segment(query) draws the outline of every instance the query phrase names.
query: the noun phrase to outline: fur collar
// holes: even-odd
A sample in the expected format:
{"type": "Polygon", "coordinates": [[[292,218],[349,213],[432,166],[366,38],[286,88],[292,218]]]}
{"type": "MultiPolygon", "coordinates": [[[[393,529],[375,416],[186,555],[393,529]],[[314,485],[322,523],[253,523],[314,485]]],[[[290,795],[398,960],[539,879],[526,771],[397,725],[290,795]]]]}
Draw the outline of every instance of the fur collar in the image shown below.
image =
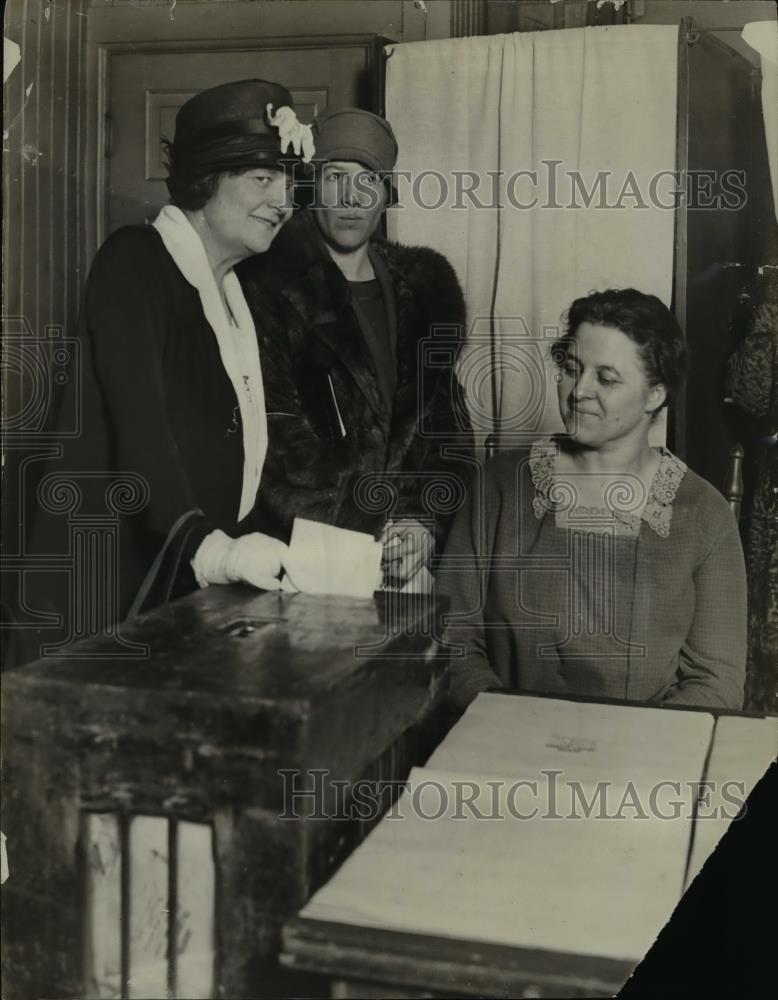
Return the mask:
{"type": "Polygon", "coordinates": [[[272,302],[281,303],[288,322],[306,337],[315,336],[344,364],[391,439],[400,432],[397,424],[418,413],[419,400],[430,401],[439,380],[452,374],[444,367],[421,364],[420,342],[432,336],[434,326],[457,328],[461,337],[465,316],[461,290],[447,261],[430,248],[408,247],[378,238],[370,240],[370,253],[375,263],[382,264],[393,294],[396,315],[397,389],[391,419],[386,410],[370,353],[353,311],[349,283],[330,256],[313,217],[304,209],[283,227],[268,252],[241,264],[241,278],[252,292],[258,316],[263,308],[276,308],[272,302]]]}
{"type": "MultiPolygon", "coordinates": [[[[282,292],[291,285],[305,282],[307,277],[327,277],[326,286],[336,308],[349,298],[348,283],[330,256],[312,213],[302,209],[283,227],[269,249],[256,263],[251,259],[238,267],[240,275],[272,293],[282,292]]],[[[421,262],[434,253],[426,248],[409,248],[374,235],[369,242],[370,256],[378,256],[385,264],[393,281],[399,281],[401,285],[413,284],[413,275],[421,262]]]]}

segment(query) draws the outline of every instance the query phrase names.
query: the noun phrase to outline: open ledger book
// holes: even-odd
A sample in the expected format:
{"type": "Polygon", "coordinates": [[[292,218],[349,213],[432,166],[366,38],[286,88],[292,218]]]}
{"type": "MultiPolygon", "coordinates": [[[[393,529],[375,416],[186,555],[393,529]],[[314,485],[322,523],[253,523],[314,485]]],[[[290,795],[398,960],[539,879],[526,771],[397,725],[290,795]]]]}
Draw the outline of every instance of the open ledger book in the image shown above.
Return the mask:
{"type": "Polygon", "coordinates": [[[713,718],[709,713],[568,702],[563,700],[481,693],[424,767],[414,769],[401,799],[302,911],[300,917],[520,947],[632,960],[641,959],[669,917],[694,866],[699,868],[778,749],[778,719],[713,718]],[[713,793],[707,813],[720,806],[721,817],[707,820],[710,832],[692,837],[704,820],[696,818],[700,782],[712,768],[718,781],[743,781],[741,793],[729,788],[730,802],[713,793]]]}

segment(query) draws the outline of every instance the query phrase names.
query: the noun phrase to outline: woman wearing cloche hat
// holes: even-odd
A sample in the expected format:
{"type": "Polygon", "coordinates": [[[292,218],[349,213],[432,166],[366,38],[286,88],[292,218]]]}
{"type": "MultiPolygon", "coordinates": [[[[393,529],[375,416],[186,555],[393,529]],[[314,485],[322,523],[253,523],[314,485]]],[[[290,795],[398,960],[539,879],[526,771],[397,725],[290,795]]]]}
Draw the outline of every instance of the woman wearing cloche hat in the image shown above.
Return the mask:
{"type": "Polygon", "coordinates": [[[301,158],[307,161],[314,153],[310,129],[297,121],[289,91],[275,82],[247,80],[218,86],[195,95],[178,110],[173,141],[166,140],[170,202],[151,225],[128,226],[111,235],[96,256],[89,275],[79,327],[82,357],[82,433],[68,449],[66,468],[129,477],[138,492],[137,503],[125,504],[120,516],[117,601],[107,617],[117,621],[199,586],[242,580],[265,589],[278,588],[286,546],[253,530],[252,515],[267,444],[264,396],[255,327],[233,268],[241,259],[266,251],[291,212],[287,167],[301,158]]]}

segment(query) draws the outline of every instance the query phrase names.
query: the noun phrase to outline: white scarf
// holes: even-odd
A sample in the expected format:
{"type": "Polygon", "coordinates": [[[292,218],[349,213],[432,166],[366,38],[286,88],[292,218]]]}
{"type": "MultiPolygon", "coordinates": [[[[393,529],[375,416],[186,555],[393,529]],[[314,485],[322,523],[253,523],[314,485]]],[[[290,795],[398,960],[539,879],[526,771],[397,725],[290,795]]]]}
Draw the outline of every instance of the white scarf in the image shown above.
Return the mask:
{"type": "Polygon", "coordinates": [[[228,271],[223,281],[223,292],[235,322],[229,320],[201,239],[181,209],[169,204],[161,210],[153,225],[183,276],[198,292],[204,314],[216,337],[223,366],[234,388],[242,421],[244,459],[243,482],[238,515],[239,521],[246,517],[254,505],[268,443],[266,412],[257,338],[254,323],[239,282],[233,270],[228,271]]]}

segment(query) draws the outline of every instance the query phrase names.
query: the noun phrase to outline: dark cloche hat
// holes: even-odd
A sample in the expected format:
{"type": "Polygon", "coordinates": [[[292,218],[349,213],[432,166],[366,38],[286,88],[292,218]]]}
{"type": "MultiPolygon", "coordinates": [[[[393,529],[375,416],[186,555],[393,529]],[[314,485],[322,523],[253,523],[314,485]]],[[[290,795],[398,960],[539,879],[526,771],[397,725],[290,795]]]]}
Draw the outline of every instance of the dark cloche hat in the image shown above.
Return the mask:
{"type": "Polygon", "coordinates": [[[398,152],[398,145],[390,123],[383,118],[366,110],[355,108],[342,108],[322,111],[315,119],[312,126],[317,160],[335,160],[357,162],[382,174],[390,174],[396,163],[398,152]]]}
{"type": "Polygon", "coordinates": [[[293,111],[293,99],[288,90],[278,83],[262,80],[245,80],[223,84],[201,92],[189,99],[179,110],[176,117],[174,141],[166,143],[171,172],[197,176],[210,172],[275,164],[283,159],[285,163],[299,157],[302,132],[308,129],[297,121],[293,111]],[[294,145],[287,154],[282,148],[286,139],[294,145]]]}

